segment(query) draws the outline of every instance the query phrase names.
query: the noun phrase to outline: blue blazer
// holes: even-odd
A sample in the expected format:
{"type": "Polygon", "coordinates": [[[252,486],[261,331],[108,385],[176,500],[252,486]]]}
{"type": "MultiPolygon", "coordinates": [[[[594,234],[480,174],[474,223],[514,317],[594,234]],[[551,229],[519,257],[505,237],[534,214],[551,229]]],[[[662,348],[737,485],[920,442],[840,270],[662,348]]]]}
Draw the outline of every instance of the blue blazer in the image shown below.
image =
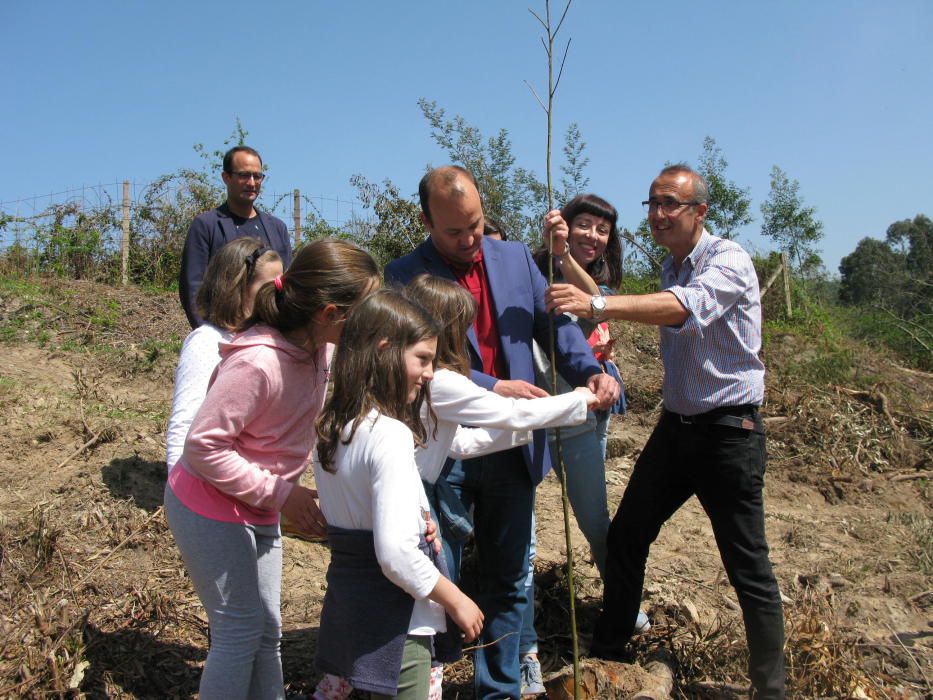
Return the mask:
{"type": "MultiPolygon", "coordinates": [[[[210,258],[225,244],[246,234],[239,233],[225,202],[220,206],[197,216],[192,223],[187,234],[182,256],[179,280],[179,294],[181,302],[192,329],[196,328],[202,324],[203,320],[197,312],[195,300],[210,258]]],[[[287,269],[291,261],[292,253],[291,243],[285,223],[272,215],[261,211],[257,211],[265,236],[261,243],[279,252],[283,262],[283,268],[287,269]]]]}
{"type": "MultiPolygon", "coordinates": [[[[545,309],[544,295],[547,284],[534,262],[528,249],[522,242],[483,238],[483,255],[501,343],[509,378],[535,382],[531,340],[537,339],[542,348],[549,349],[549,315],[545,309]]],[[[584,385],[589,377],[602,371],[579,327],[564,315],[554,316],[558,372],[575,386],[584,385]]],[[[428,238],[411,253],[389,263],[384,270],[386,283],[406,284],[418,275],[426,272],[455,281],[454,275],[428,238]]],[[[551,467],[545,430],[534,431],[534,442],[522,448],[528,470],[533,483],[539,483],[551,467]]],[[[482,372],[482,361],[473,327],[468,330],[473,381],[490,391],[498,380],[482,372]]]]}

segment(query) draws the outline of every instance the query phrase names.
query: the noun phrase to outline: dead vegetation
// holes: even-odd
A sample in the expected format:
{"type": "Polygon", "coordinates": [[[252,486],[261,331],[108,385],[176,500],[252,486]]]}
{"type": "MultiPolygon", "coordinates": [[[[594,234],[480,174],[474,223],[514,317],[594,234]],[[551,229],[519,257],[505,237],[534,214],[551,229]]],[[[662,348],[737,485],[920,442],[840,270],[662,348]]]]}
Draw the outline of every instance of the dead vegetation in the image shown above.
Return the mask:
{"type": "MultiPolygon", "coordinates": [[[[5,467],[0,477],[0,697],[193,697],[207,646],[207,625],[161,514],[163,428],[171,395],[174,349],[187,330],[173,294],[152,295],[86,283],[53,283],[50,288],[0,288],[0,334],[6,360],[0,372],[0,449],[5,467]]],[[[932,377],[907,371],[864,349],[870,382],[811,387],[780,373],[782,357],[772,348],[768,367],[775,367],[765,407],[769,434],[768,523],[772,554],[786,602],[787,657],[792,698],[929,698],[933,655],[933,526],[930,503],[932,377]]],[[[688,504],[666,528],[651,554],[645,603],[654,627],[632,647],[635,660],[644,667],[661,651],[674,661],[673,698],[736,698],[746,689],[744,632],[736,602],[722,574],[702,511],[688,504]]],[[[655,420],[661,372],[651,331],[619,327],[617,349],[633,411],[614,425],[609,477],[611,509],[619,501],[630,468],[655,420]]],[[[283,596],[285,674],[291,690],[310,692],[316,679],[312,663],[327,551],[322,546],[288,541],[283,596]]],[[[556,484],[549,479],[539,489],[538,629],[545,671],[557,671],[570,660],[562,537],[556,484]]],[[[579,533],[574,534],[578,616],[585,651],[598,608],[601,586],[579,533]]],[[[465,660],[447,669],[445,698],[472,698],[470,662],[465,660]]]]}
{"type": "Polygon", "coordinates": [[[0,523],[0,589],[0,622],[4,641],[0,651],[0,697],[71,696],[81,694],[107,698],[127,693],[151,697],[189,697],[196,689],[196,663],[202,659],[207,628],[174,549],[165,545],[171,540],[159,508],[149,514],[129,501],[114,500],[104,487],[85,476],[74,484],[33,507],[26,515],[0,523]]]}

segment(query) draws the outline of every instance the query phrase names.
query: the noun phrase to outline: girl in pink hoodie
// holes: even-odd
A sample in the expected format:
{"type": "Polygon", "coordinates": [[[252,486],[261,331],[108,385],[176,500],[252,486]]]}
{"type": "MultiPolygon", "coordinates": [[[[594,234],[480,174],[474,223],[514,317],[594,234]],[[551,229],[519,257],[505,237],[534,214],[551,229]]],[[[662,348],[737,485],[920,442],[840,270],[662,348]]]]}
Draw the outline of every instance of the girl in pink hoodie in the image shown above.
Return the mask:
{"type": "Polygon", "coordinates": [[[200,683],[200,698],[284,698],[284,689],[279,648],[281,632],[280,605],[281,569],[280,512],[299,528],[313,534],[323,534],[325,524],[313,492],[297,483],[309,462],[316,435],[314,423],[324,403],[330,358],[349,308],[379,284],[378,266],[366,252],[350,243],[324,239],[308,244],[298,253],[288,270],[260,289],[245,330],[220,347],[221,361],[215,372],[206,397],[191,426],[178,466],[171,471],[165,492],[165,514],[210,623],[211,645],[200,683]]]}

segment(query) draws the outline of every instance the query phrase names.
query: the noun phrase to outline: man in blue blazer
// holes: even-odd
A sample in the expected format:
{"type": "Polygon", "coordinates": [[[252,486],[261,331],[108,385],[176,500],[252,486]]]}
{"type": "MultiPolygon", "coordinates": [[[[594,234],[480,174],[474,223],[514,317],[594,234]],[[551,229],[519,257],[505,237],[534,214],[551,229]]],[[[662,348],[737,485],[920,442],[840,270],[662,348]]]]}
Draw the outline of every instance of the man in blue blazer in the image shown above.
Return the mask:
{"type": "Polygon", "coordinates": [[[195,299],[209,260],[226,243],[240,237],[251,236],[261,241],[263,245],[278,252],[286,269],[291,261],[292,249],[285,223],[272,215],[256,210],[254,203],[259,194],[264,175],[261,157],[256,150],[247,146],[235,146],[224,155],[222,178],[227,189],[227,200],[218,207],[197,216],[188,231],[182,255],[179,283],[179,296],[192,330],[204,323],[197,311],[195,299]]]}
{"type": "MultiPolygon", "coordinates": [[[[471,291],[478,304],[477,320],[469,332],[472,380],[479,385],[506,397],[533,398],[544,393],[534,385],[532,338],[549,348],[549,316],[545,308],[545,282],[524,243],[483,239],[484,216],[479,192],[471,172],[457,166],[447,166],[429,171],[419,185],[422,221],[430,236],[411,253],[391,262],[385,269],[385,281],[404,284],[424,272],[453,280],[471,291]]],[[[535,487],[551,467],[545,431],[539,430],[530,445],[480,458],[454,462],[446,477],[467,508],[474,505],[474,524],[480,588],[478,600],[486,618],[482,638],[474,657],[476,698],[484,699],[520,697],[518,642],[525,602],[524,580],[527,572],[535,487]]],[[[619,384],[601,369],[578,326],[565,317],[555,317],[554,323],[558,371],[575,385],[591,387],[604,406],[610,405],[619,397],[619,384]]]]}

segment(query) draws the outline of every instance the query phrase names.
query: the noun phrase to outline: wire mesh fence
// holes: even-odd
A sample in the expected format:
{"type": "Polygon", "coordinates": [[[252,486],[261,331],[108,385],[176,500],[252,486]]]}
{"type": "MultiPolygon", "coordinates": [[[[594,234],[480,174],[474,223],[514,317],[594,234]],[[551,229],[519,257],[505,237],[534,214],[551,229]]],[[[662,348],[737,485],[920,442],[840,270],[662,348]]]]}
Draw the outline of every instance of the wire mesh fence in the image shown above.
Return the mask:
{"type": "MultiPolygon", "coordinates": [[[[88,185],[27,197],[0,201],[0,273],[48,274],[110,282],[130,281],[168,286],[176,279],[185,234],[194,216],[219,204],[224,198],[224,191],[201,172],[181,171],[149,182],[127,180],[88,185]]],[[[256,206],[284,219],[297,244],[309,225],[321,224],[338,229],[361,219],[363,208],[360,201],[333,196],[303,194],[300,187],[286,192],[264,191],[256,206]]]]}

